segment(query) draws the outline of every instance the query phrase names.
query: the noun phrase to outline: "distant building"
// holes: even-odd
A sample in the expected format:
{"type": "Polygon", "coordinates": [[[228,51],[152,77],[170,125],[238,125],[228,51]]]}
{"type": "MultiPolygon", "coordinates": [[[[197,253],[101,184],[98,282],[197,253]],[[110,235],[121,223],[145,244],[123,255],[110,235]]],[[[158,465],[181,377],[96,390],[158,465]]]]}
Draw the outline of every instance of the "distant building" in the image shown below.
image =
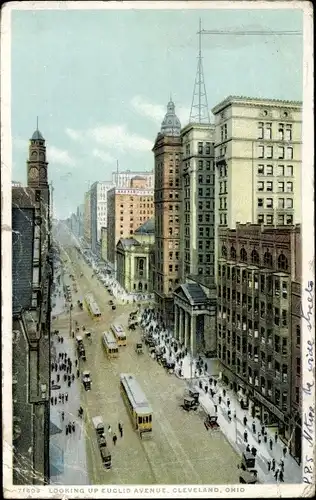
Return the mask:
{"type": "Polygon", "coordinates": [[[120,238],[127,238],[131,236],[138,227],[149,219],[154,215],[153,194],[153,190],[147,188],[144,180],[137,176],[132,179],[128,188],[113,188],[107,192],[108,200],[107,245],[107,260],[114,265],[116,257],[116,246],[120,238]]]}
{"type": "Polygon", "coordinates": [[[112,183],[115,187],[120,188],[127,188],[130,186],[130,182],[135,176],[139,176],[145,179],[145,186],[150,189],[154,188],[154,171],[133,171],[127,170],[122,172],[117,171],[112,173],[112,183]]]}
{"type": "Polygon", "coordinates": [[[270,225],[291,225],[301,222],[302,113],[302,102],[230,96],[213,108],[216,129],[215,152],[217,172],[216,201],[218,216],[217,225],[235,228],[237,222],[244,223],[249,222],[270,225]]]}
{"type": "Polygon", "coordinates": [[[180,133],[181,127],[180,122],[175,113],[175,105],[171,100],[167,106],[167,111],[154,145],[153,150],[155,161],[155,193],[154,197],[155,203],[155,252],[154,287],[155,301],[157,309],[167,324],[172,324],[174,319],[173,298],[173,291],[178,284],[181,273],[180,260],[180,212],[181,196],[180,167],[182,148],[180,133]]]}
{"type": "Polygon", "coordinates": [[[301,244],[300,225],[275,228],[253,224],[237,225],[236,229],[220,228],[218,236],[218,306],[217,329],[218,355],[221,363],[223,380],[238,394],[239,398],[251,401],[260,420],[267,425],[278,426],[278,432],[290,446],[291,453],[301,461],[302,422],[300,413],[301,403],[301,362],[300,345],[301,341],[299,312],[301,273],[301,244]]]}
{"type": "Polygon", "coordinates": [[[84,234],[84,204],[83,204],[77,207],[78,229],[78,236],[79,238],[83,238],[84,234]]]}
{"type": "Polygon", "coordinates": [[[51,289],[53,277],[53,270],[51,248],[50,195],[47,177],[47,168],[45,139],[37,129],[30,139],[27,167],[27,187],[12,187],[12,350],[12,372],[13,430],[13,484],[35,484],[40,485],[49,484],[50,468],[54,466],[51,459],[49,446],[50,434],[50,374],[51,368],[50,359],[51,339],[50,335],[51,307],[51,289]]]}
{"type": "Polygon", "coordinates": [[[14,187],[22,187],[22,183],[18,181],[13,181],[12,179],[11,186],[14,187]]]}
{"type": "Polygon", "coordinates": [[[91,185],[90,191],[90,195],[91,211],[90,215],[91,219],[91,245],[93,253],[97,253],[98,244],[101,238],[101,227],[107,227],[107,191],[115,186],[113,183],[108,181],[98,181],[91,185]]]}
{"type": "Polygon", "coordinates": [[[101,258],[105,261],[107,261],[107,227],[101,227],[101,258]]]}
{"type": "Polygon", "coordinates": [[[85,193],[84,200],[84,239],[86,244],[90,249],[91,247],[91,195],[90,191],[89,191],[85,193]]]}
{"type": "Polygon", "coordinates": [[[154,227],[154,217],[140,226],[134,233],[131,238],[121,238],[117,244],[116,248],[117,258],[117,279],[123,288],[130,293],[152,293],[153,288],[152,277],[152,272],[150,258],[150,253],[153,247],[155,238],[154,227]]]}

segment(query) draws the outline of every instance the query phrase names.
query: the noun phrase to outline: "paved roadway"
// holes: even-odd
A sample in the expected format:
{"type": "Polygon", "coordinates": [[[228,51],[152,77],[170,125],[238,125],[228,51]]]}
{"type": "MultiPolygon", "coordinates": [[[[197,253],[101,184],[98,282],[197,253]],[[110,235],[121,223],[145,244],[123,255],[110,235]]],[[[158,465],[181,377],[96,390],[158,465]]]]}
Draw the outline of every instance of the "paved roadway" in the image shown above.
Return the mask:
{"type": "MultiPolygon", "coordinates": [[[[128,346],[120,348],[119,359],[110,360],[106,357],[101,340],[102,332],[114,321],[126,326],[129,313],[136,305],[118,305],[114,312],[108,305],[108,301],[112,298],[96,277],[92,278],[92,270],[74,248],[66,247],[63,259],[67,255],[78,284],[78,294],[73,295],[73,319],[86,326],[93,329],[93,340],[91,344],[85,340],[87,360],[80,368],[90,370],[92,382],[92,391],[86,392],[81,388],[81,403],[85,411],[86,431],[86,447],[90,484],[235,484],[239,482],[237,465],[240,459],[222,433],[206,431],[204,426],[202,413],[186,413],[179,406],[183,399],[185,382],[169,374],[149,356],[146,347],[143,355],[136,355],[135,344],[140,337],[140,331],[132,332],[127,338],[128,346]],[[130,372],[134,374],[142,387],[153,409],[153,436],[151,440],[142,441],[133,429],[119,390],[119,376],[121,372],[130,372]],[[91,420],[93,416],[101,415],[106,425],[110,425],[118,437],[116,447],[109,439],[112,456],[112,468],[109,472],[103,468],[91,420]],[[88,291],[92,291],[97,301],[102,314],[102,322],[93,324],[86,311],[80,313],[75,302],[83,297],[88,291]],[[123,424],[124,434],[121,440],[117,426],[119,421],[123,424]],[[81,271],[85,275],[80,278],[81,271]]],[[[60,326],[68,321],[65,316],[59,320],[60,326]]]]}

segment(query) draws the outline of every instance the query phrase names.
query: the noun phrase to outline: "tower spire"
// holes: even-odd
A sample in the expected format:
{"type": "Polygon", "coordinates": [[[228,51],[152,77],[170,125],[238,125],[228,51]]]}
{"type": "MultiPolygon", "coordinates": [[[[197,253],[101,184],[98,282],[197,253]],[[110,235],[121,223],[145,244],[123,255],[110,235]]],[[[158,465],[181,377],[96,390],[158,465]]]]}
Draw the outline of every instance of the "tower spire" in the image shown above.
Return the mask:
{"type": "Polygon", "coordinates": [[[40,130],[38,128],[38,124],[39,120],[38,119],[38,115],[37,117],[37,121],[36,130],[40,130]]]}
{"type": "Polygon", "coordinates": [[[198,63],[196,76],[194,86],[190,116],[189,122],[202,123],[210,123],[210,119],[209,114],[207,97],[205,85],[203,68],[202,59],[202,28],[201,17],[199,20],[199,29],[198,33],[199,37],[198,44],[199,48],[198,53],[198,63]]]}

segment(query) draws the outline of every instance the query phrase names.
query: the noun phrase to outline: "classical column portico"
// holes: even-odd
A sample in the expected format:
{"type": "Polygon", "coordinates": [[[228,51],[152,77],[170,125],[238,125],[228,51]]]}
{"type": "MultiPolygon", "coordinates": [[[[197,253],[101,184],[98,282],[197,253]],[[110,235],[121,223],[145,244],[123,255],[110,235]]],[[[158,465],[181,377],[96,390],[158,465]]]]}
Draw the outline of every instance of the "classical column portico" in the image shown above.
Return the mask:
{"type": "Polygon", "coordinates": [[[194,357],[196,354],[196,316],[194,315],[192,315],[190,319],[190,338],[191,352],[194,357]]]}
{"type": "Polygon", "coordinates": [[[183,327],[184,317],[183,319],[184,312],[182,308],[180,306],[179,308],[179,342],[182,343],[183,343],[183,327]]]}
{"type": "Polygon", "coordinates": [[[184,311],[185,317],[184,336],[185,334],[185,347],[189,348],[189,324],[188,326],[189,321],[188,312],[186,311],[184,311]]]}
{"type": "Polygon", "coordinates": [[[177,305],[175,303],[174,308],[175,313],[174,330],[174,335],[175,339],[179,340],[179,309],[177,305]]]}

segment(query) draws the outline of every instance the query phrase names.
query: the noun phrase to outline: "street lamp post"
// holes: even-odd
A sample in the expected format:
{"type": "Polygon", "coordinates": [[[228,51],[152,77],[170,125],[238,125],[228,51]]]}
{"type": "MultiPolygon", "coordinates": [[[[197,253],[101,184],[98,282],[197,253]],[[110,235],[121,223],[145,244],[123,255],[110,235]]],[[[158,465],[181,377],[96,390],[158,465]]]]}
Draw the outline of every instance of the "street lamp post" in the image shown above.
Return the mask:
{"type": "Polygon", "coordinates": [[[69,335],[71,339],[72,331],[72,304],[70,304],[69,313],[69,335]]]}

